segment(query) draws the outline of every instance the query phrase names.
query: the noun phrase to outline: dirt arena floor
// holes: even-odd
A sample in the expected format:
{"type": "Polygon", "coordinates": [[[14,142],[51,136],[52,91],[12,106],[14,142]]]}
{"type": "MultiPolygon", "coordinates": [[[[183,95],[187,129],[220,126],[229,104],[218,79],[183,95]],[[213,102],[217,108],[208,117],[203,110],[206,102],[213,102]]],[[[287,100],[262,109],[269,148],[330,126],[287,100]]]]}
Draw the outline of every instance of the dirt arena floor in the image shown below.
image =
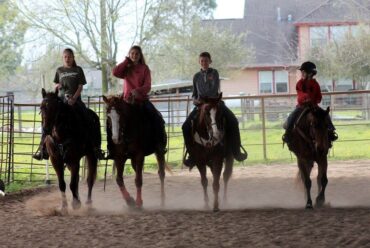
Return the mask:
{"type": "MultiPolygon", "coordinates": [[[[159,180],[156,174],[145,173],[143,193],[144,207],[143,211],[129,211],[124,202],[114,181],[109,181],[104,193],[102,181],[96,184],[93,195],[94,209],[89,211],[84,205],[79,211],[69,210],[68,215],[60,216],[56,210],[60,207],[60,192],[54,187],[47,189],[38,189],[10,195],[0,199],[0,247],[222,247],[370,247],[370,161],[348,161],[342,162],[330,163],[328,172],[329,182],[326,195],[327,207],[322,209],[304,210],[305,201],[303,191],[296,179],[297,169],[295,164],[283,165],[262,165],[239,167],[235,169],[230,184],[228,205],[220,204],[221,211],[216,213],[204,210],[204,204],[198,171],[175,171],[173,175],[166,175],[166,208],[160,209],[159,180]]],[[[125,181],[133,196],[135,192],[133,177],[127,177],[125,181]]],[[[312,175],[313,183],[312,193],[315,198],[317,190],[315,180],[317,172],[316,166],[312,175]]],[[[80,188],[82,201],[86,200],[86,185],[81,183],[80,188]]],[[[68,199],[70,204],[71,194],[68,189],[68,199]]],[[[211,187],[209,187],[210,196],[212,196],[211,187]]]]}

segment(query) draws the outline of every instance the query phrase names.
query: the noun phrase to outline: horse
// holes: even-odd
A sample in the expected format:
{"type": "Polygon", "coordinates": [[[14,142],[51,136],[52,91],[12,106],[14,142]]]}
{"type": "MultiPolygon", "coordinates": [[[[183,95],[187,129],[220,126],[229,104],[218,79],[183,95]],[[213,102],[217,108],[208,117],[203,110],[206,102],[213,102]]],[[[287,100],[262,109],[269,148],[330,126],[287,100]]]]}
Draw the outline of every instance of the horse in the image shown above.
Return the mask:
{"type": "Polygon", "coordinates": [[[289,149],[296,155],[298,164],[300,178],[305,187],[307,200],[306,205],[306,209],[312,209],[313,207],[311,196],[311,182],[310,175],[315,161],[318,166],[318,174],[317,178],[318,190],[318,194],[316,198],[316,207],[323,207],[325,200],[325,190],[328,183],[327,172],[328,163],[327,160],[327,155],[329,150],[328,129],[328,117],[330,110],[329,106],[326,110],[324,110],[317,106],[306,105],[297,119],[292,130],[292,138],[290,144],[288,144],[289,149]]]}
{"type": "Polygon", "coordinates": [[[116,181],[121,193],[129,208],[133,208],[142,209],[143,205],[142,193],[143,177],[143,168],[146,156],[155,153],[158,166],[158,173],[161,184],[161,206],[163,207],[165,203],[165,193],[164,189],[165,169],[170,171],[165,162],[165,157],[163,152],[159,152],[154,143],[153,137],[151,137],[152,131],[152,127],[143,114],[143,107],[139,103],[127,102],[120,96],[109,96],[111,97],[102,96],[106,105],[107,129],[111,131],[114,154],[113,156],[114,164],[117,170],[116,181]],[[123,175],[125,164],[128,159],[131,159],[131,165],[135,172],[136,200],[131,197],[124,184],[123,175]]]}
{"type": "Polygon", "coordinates": [[[73,107],[64,102],[58,95],[58,89],[54,92],[47,92],[42,88],[42,95],[43,99],[41,103],[40,109],[42,120],[42,128],[49,131],[44,140],[46,148],[55,171],[58,178],[59,187],[62,198],[62,205],[61,209],[62,213],[66,213],[68,205],[65,192],[66,188],[66,184],[64,178],[64,170],[66,166],[69,169],[71,174],[70,188],[73,194],[72,209],[77,209],[81,207],[81,203],[78,191],[79,177],[80,161],[83,156],[86,156],[88,168],[87,182],[88,186],[88,195],[86,203],[88,206],[92,206],[92,190],[97,172],[97,158],[92,147],[87,140],[88,135],[93,136],[100,137],[100,127],[99,118],[93,110],[88,109],[89,114],[92,118],[92,122],[87,124],[95,126],[93,133],[89,133],[86,129],[86,123],[73,109],[73,107]]]}
{"type": "Polygon", "coordinates": [[[224,186],[224,202],[227,202],[227,189],[229,180],[232,174],[234,157],[230,145],[226,138],[225,125],[227,125],[223,117],[221,104],[225,104],[221,100],[222,95],[221,94],[216,98],[200,99],[201,103],[198,107],[198,111],[197,115],[193,121],[193,139],[194,145],[192,150],[188,151],[193,158],[196,165],[200,173],[203,190],[205,204],[205,208],[209,209],[209,200],[207,188],[208,184],[208,180],[206,174],[207,166],[210,167],[213,177],[213,191],[214,195],[213,210],[215,212],[219,211],[219,198],[218,196],[220,187],[220,183],[219,183],[224,163],[225,161],[225,166],[223,174],[224,186]]]}

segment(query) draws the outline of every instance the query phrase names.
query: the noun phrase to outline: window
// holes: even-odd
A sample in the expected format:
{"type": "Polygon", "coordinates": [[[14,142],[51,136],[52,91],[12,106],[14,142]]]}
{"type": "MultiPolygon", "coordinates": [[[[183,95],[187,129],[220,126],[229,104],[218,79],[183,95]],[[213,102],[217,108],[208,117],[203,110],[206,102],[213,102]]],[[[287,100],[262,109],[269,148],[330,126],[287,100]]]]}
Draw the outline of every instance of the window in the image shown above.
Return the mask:
{"type": "Polygon", "coordinates": [[[331,36],[331,40],[335,42],[339,42],[344,40],[349,33],[349,26],[333,26],[331,27],[330,28],[331,36]]]}
{"type": "Polygon", "coordinates": [[[327,26],[325,27],[310,27],[310,41],[311,47],[318,47],[326,45],[328,40],[328,28],[327,26]]]}
{"type": "Polygon", "coordinates": [[[273,76],[273,72],[271,71],[260,71],[259,74],[259,92],[262,93],[272,93],[273,76]]]}
{"type": "Polygon", "coordinates": [[[287,93],[288,91],[288,72],[286,71],[275,71],[275,92],[278,93],[287,93]]]}
{"type": "Polygon", "coordinates": [[[289,80],[288,71],[260,71],[259,74],[259,93],[263,94],[266,93],[287,93],[289,90],[289,80]]]}

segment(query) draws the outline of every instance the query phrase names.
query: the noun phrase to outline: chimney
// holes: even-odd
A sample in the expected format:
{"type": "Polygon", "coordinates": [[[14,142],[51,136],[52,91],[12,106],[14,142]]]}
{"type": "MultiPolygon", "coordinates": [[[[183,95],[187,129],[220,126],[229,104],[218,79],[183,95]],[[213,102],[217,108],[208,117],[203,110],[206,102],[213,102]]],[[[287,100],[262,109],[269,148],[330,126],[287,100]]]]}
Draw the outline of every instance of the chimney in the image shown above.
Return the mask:
{"type": "Polygon", "coordinates": [[[280,22],[281,22],[281,11],[280,7],[277,7],[277,21],[280,22]]]}

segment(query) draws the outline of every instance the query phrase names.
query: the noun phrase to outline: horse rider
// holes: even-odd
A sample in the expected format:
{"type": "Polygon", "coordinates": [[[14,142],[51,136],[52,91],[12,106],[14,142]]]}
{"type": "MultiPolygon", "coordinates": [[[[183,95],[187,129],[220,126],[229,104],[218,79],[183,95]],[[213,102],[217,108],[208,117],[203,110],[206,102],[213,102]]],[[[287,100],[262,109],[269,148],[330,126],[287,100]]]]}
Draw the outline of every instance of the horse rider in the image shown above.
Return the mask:
{"type": "MultiPolygon", "coordinates": [[[[202,52],[199,56],[199,63],[202,69],[193,76],[193,102],[195,107],[187,118],[182,127],[185,144],[188,154],[188,159],[184,158],[184,164],[190,168],[194,166],[195,162],[191,155],[193,147],[192,126],[192,122],[195,118],[197,114],[198,105],[201,104],[200,98],[211,98],[218,97],[220,92],[220,81],[218,71],[210,67],[212,61],[210,53],[206,52],[202,52]]],[[[237,119],[231,110],[229,110],[222,100],[220,106],[226,121],[226,138],[231,146],[234,158],[238,161],[244,161],[247,157],[247,152],[243,153],[240,148],[242,148],[239,128],[237,119]]]]}

